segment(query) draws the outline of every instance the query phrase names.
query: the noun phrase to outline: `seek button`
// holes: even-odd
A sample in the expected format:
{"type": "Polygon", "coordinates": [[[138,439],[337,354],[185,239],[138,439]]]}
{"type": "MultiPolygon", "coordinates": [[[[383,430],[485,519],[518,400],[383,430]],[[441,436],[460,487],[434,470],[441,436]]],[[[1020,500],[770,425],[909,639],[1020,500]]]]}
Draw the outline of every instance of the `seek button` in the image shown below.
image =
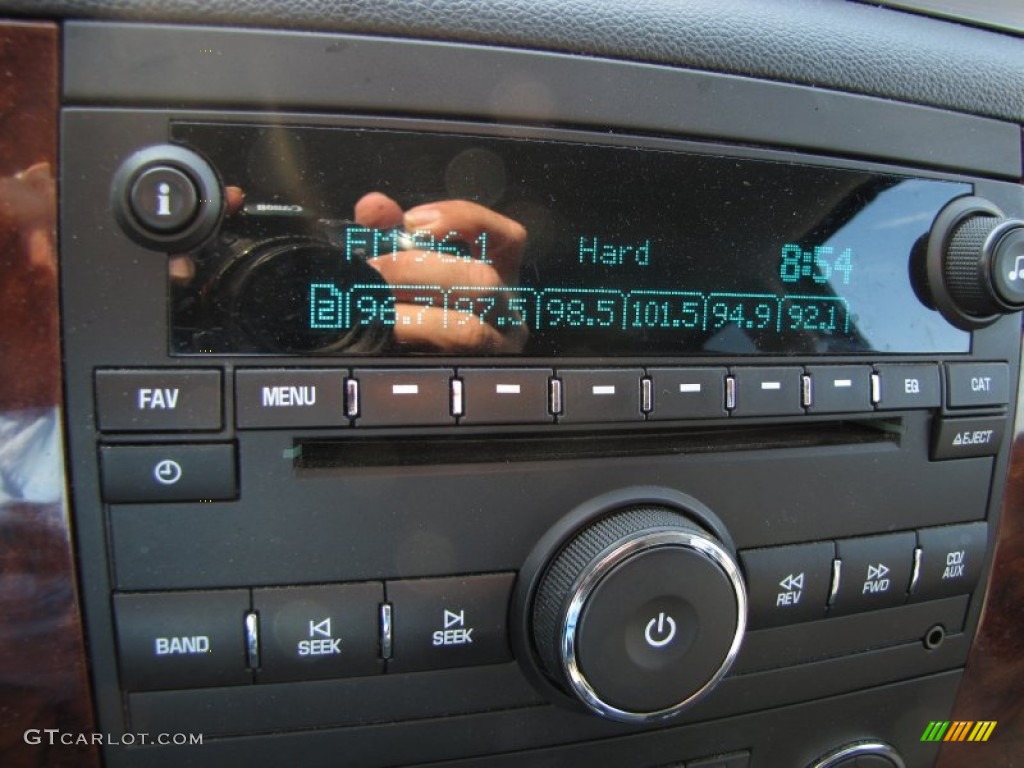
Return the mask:
{"type": "Polygon", "coordinates": [[[394,581],[387,583],[387,596],[393,607],[393,654],[388,671],[405,672],[504,662],[511,659],[507,636],[506,620],[510,595],[514,578],[514,574],[491,574],[463,577],[394,581]]]}

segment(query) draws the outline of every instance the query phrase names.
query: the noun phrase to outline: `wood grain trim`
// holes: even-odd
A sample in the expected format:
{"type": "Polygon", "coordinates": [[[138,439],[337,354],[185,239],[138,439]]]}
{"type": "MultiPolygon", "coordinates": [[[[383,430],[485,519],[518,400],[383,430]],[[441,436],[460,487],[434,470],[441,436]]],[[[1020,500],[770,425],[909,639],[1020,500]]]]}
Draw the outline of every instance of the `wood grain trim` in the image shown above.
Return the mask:
{"type": "Polygon", "coordinates": [[[964,721],[995,720],[997,724],[987,743],[944,743],[936,768],[970,768],[1020,765],[1024,757],[1024,640],[1024,431],[1015,435],[1008,474],[997,547],[981,624],[975,640],[951,719],[964,721]]]}
{"type": "Polygon", "coordinates": [[[56,24],[0,22],[0,344],[0,470],[0,719],[0,760],[6,768],[27,768],[33,766],[90,768],[99,765],[98,750],[88,743],[62,744],[83,734],[91,740],[94,724],[78,598],[61,447],[59,315],[56,249],[56,182],[59,85],[59,30],[56,24]]]}

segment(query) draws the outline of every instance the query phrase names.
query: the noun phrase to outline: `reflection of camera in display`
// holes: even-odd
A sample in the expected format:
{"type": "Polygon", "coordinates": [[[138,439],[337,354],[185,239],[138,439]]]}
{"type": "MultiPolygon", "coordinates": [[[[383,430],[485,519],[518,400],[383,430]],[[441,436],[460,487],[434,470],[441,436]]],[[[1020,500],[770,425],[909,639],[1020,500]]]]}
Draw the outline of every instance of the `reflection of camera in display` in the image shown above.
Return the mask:
{"type": "MultiPolygon", "coordinates": [[[[219,234],[193,256],[195,265],[194,287],[176,303],[194,302],[195,328],[202,329],[202,338],[192,338],[191,346],[214,351],[225,349],[246,353],[373,354],[390,344],[393,328],[383,321],[351,323],[346,298],[354,287],[363,287],[388,295],[388,285],[379,273],[366,263],[367,259],[407,246],[405,233],[397,233],[373,243],[373,249],[345,246],[353,240],[346,234],[358,226],[347,220],[315,219],[304,214],[301,206],[277,205],[247,205],[243,213],[227,221],[219,234]],[[326,293],[338,299],[327,314],[331,322],[314,322],[316,296],[326,293]]],[[[326,316],[322,306],[318,316],[326,316]]]]}

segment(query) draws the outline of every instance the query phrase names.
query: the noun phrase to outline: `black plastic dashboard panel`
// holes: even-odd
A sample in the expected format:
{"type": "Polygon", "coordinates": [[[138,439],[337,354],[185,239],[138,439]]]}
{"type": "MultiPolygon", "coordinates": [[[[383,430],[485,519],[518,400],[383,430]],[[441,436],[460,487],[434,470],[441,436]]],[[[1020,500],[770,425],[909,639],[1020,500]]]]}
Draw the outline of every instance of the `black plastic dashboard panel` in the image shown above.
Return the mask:
{"type": "MultiPolygon", "coordinates": [[[[726,754],[745,755],[751,766],[801,766],[866,732],[899,748],[911,766],[927,766],[938,748],[919,739],[926,722],[947,717],[981,611],[983,587],[954,597],[749,633],[732,675],[668,729],[633,728],[549,704],[525,667],[531,664],[515,625],[512,644],[520,663],[347,678],[170,690],[121,690],[111,594],[276,588],[280,586],[421,579],[517,571],[546,532],[602,494],[647,498],[659,487],[691,494],[716,511],[737,550],[836,540],[987,520],[990,556],[1010,446],[955,461],[932,461],[935,424],[961,417],[1011,419],[1012,407],[950,408],[945,400],[922,409],[750,419],[757,432],[739,434],[733,418],[667,425],[710,449],[573,459],[573,441],[596,451],[654,425],[369,428],[379,442],[423,441],[438,448],[438,460],[415,467],[385,460],[311,467],[301,462],[301,447],[314,441],[351,441],[361,427],[236,430],[235,373],[243,367],[324,366],[324,360],[168,356],[167,259],[128,242],[110,214],[109,181],[122,160],[140,147],[169,141],[171,120],[402,129],[635,146],[661,143],[691,152],[910,175],[960,182],[1018,216],[1024,213],[1018,178],[1021,163],[1020,126],[999,120],[833,91],[641,64],[502,49],[351,36],[72,22],[65,26],[65,108],[62,114],[61,246],[69,444],[84,595],[100,724],[108,732],[206,731],[203,747],[119,747],[106,750],[109,765],[272,765],[302,759],[304,765],[623,765],[649,768],[726,754]],[[102,498],[97,447],[170,446],[182,434],[102,432],[94,419],[95,369],[191,369],[198,365],[219,369],[225,380],[221,426],[186,439],[238,449],[238,501],[109,504],[102,498]],[[566,440],[560,460],[444,463],[445,442],[471,452],[473,440],[566,440]],[[922,641],[939,624],[943,641],[930,648],[922,641]]],[[[856,364],[940,364],[1006,361],[1012,393],[1019,364],[1019,318],[1008,317],[973,333],[969,352],[932,356],[856,357],[856,364]]],[[[649,367],[643,356],[576,358],[567,367],[649,367]]],[[[850,358],[782,356],[755,360],[758,365],[846,364],[850,358]]],[[[998,100],[956,98],[963,111],[1014,117],[998,100]]],[[[472,369],[495,365],[493,357],[463,357],[414,363],[472,369]]],[[[677,359],[673,364],[748,367],[751,359],[677,359]]],[[[377,365],[408,370],[410,360],[384,358],[377,365]]],[[[327,11],[313,3],[299,6],[297,18],[327,11]]],[[[348,374],[366,360],[331,360],[348,374]]],[[[925,88],[915,101],[935,103],[925,88]]]]}
{"type": "Polygon", "coordinates": [[[7,0],[1,5],[7,13],[47,17],[255,26],[341,32],[527,48],[656,63],[815,86],[1024,122],[1023,71],[1018,41],[1009,36],[884,9],[848,3],[811,0],[726,0],[709,4],[700,0],[649,0],[625,5],[615,0],[576,0],[570,4],[540,0],[477,3],[467,0],[397,3],[368,0],[340,3],[329,0],[220,0],[199,3],[188,0],[131,2],[127,0],[7,0]]]}

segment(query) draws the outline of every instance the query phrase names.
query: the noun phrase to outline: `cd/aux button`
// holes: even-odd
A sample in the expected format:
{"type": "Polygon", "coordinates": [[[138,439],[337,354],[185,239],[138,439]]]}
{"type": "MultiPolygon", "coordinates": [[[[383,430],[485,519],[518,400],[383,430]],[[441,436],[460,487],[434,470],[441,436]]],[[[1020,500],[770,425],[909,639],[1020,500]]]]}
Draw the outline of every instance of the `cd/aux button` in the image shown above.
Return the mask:
{"type": "Polygon", "coordinates": [[[918,541],[921,551],[921,556],[918,581],[911,597],[912,602],[970,593],[975,587],[980,576],[987,545],[987,524],[983,522],[923,529],[918,531],[918,541]]]}

